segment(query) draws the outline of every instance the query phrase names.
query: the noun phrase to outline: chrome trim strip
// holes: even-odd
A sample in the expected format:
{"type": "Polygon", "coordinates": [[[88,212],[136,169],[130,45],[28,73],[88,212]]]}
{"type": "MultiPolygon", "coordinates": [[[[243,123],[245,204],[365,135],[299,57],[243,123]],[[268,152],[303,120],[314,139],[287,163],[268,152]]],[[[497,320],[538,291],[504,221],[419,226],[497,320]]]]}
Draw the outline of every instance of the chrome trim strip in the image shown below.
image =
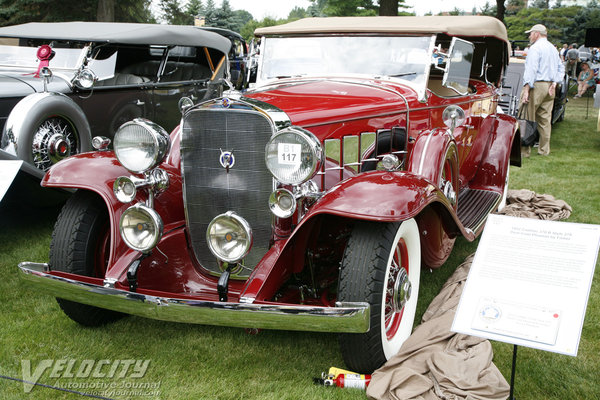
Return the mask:
{"type": "Polygon", "coordinates": [[[428,133],[428,136],[426,140],[425,145],[421,154],[421,157],[417,174],[419,175],[423,175],[423,169],[425,160],[430,142],[435,131],[436,130],[433,130],[428,133]]]}
{"type": "Polygon", "coordinates": [[[32,287],[39,288],[52,295],[68,300],[144,317],[167,321],[236,327],[325,332],[339,332],[360,333],[369,331],[370,309],[369,303],[337,303],[335,307],[236,303],[160,297],[91,284],[49,274],[47,264],[24,262],[19,264],[20,277],[32,287]]]}

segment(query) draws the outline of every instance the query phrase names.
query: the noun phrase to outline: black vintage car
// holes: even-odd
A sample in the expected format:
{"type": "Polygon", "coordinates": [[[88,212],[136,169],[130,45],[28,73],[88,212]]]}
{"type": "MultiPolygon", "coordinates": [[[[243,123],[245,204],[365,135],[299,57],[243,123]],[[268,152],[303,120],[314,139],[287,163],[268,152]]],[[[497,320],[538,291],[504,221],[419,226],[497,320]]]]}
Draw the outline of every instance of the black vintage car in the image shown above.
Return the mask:
{"type": "Polygon", "coordinates": [[[247,67],[249,52],[248,46],[244,38],[240,34],[227,29],[214,27],[202,27],[202,29],[217,33],[229,39],[231,43],[231,47],[228,56],[230,66],[229,70],[230,74],[230,81],[237,90],[246,89],[248,83],[247,78],[248,78],[247,67]]]}
{"type": "Polygon", "coordinates": [[[50,166],[71,155],[92,150],[92,137],[101,136],[111,138],[120,125],[137,117],[149,118],[168,129],[173,129],[180,121],[180,115],[177,111],[178,101],[185,96],[195,100],[211,97],[210,82],[217,82],[228,75],[228,55],[232,45],[231,41],[219,34],[189,26],[83,22],[31,23],[0,28],[0,127],[2,134],[0,145],[0,160],[24,160],[21,171],[39,180],[50,166]]]}

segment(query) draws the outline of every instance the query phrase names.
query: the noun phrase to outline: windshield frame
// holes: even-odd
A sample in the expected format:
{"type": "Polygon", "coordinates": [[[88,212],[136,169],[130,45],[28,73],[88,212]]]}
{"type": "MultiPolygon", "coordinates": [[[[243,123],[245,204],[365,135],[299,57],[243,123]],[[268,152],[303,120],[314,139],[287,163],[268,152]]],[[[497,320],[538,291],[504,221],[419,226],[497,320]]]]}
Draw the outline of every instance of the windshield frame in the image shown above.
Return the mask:
{"type": "MultiPolygon", "coordinates": [[[[390,34],[386,35],[378,34],[352,33],[345,33],[343,34],[321,34],[299,35],[273,35],[262,37],[260,45],[260,51],[258,59],[258,66],[256,82],[257,87],[276,84],[284,79],[290,78],[295,79],[334,77],[352,77],[382,80],[388,80],[394,82],[401,83],[410,87],[418,93],[419,100],[425,98],[431,63],[431,55],[435,46],[436,38],[436,34],[425,34],[421,35],[415,34],[390,34]],[[296,74],[275,76],[265,76],[266,72],[266,66],[267,44],[273,43],[268,40],[285,40],[290,39],[291,45],[293,39],[311,39],[312,38],[334,38],[352,39],[361,38],[385,38],[393,40],[397,39],[400,40],[413,38],[417,40],[421,39],[428,43],[425,49],[427,62],[424,55],[422,62],[422,70],[415,71],[419,82],[415,82],[407,76],[397,76],[374,72],[340,72],[336,73],[332,72],[305,72],[300,74],[296,74]]],[[[324,59],[321,57],[315,59],[324,59]]],[[[421,61],[417,64],[421,65],[421,61]]]]}

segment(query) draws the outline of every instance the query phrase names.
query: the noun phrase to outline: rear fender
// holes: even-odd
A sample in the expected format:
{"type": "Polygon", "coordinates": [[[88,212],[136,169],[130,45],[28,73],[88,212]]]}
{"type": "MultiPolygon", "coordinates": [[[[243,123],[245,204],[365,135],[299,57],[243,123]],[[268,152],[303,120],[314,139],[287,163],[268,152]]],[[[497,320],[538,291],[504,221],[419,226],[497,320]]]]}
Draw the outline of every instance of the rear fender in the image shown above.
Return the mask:
{"type": "MultiPolygon", "coordinates": [[[[423,133],[418,136],[415,143],[409,159],[407,163],[406,170],[411,172],[418,176],[428,180],[436,184],[438,183],[442,163],[449,147],[452,146],[456,147],[451,133],[445,129],[435,129],[432,131],[423,133]]],[[[455,169],[458,171],[458,164],[455,169]]]]}
{"type": "Polygon", "coordinates": [[[492,131],[496,133],[490,139],[490,144],[486,153],[483,158],[479,169],[470,186],[476,188],[492,190],[502,193],[506,180],[506,174],[509,165],[521,166],[520,151],[520,137],[518,133],[518,125],[513,117],[505,114],[498,114],[492,131]]]}

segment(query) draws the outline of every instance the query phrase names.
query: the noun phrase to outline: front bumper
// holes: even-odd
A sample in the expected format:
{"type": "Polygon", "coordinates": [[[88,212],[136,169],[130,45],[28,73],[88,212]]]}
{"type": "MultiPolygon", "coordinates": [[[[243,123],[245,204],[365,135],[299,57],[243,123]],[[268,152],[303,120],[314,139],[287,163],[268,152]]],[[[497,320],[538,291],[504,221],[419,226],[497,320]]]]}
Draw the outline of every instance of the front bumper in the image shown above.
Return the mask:
{"type": "Polygon", "coordinates": [[[337,307],[328,307],[293,305],[254,304],[206,301],[154,296],[91,284],[49,274],[47,264],[24,262],[19,264],[20,277],[31,285],[59,298],[134,315],[167,321],[236,327],[325,332],[363,333],[369,330],[370,307],[368,303],[337,303],[337,307]]]}

